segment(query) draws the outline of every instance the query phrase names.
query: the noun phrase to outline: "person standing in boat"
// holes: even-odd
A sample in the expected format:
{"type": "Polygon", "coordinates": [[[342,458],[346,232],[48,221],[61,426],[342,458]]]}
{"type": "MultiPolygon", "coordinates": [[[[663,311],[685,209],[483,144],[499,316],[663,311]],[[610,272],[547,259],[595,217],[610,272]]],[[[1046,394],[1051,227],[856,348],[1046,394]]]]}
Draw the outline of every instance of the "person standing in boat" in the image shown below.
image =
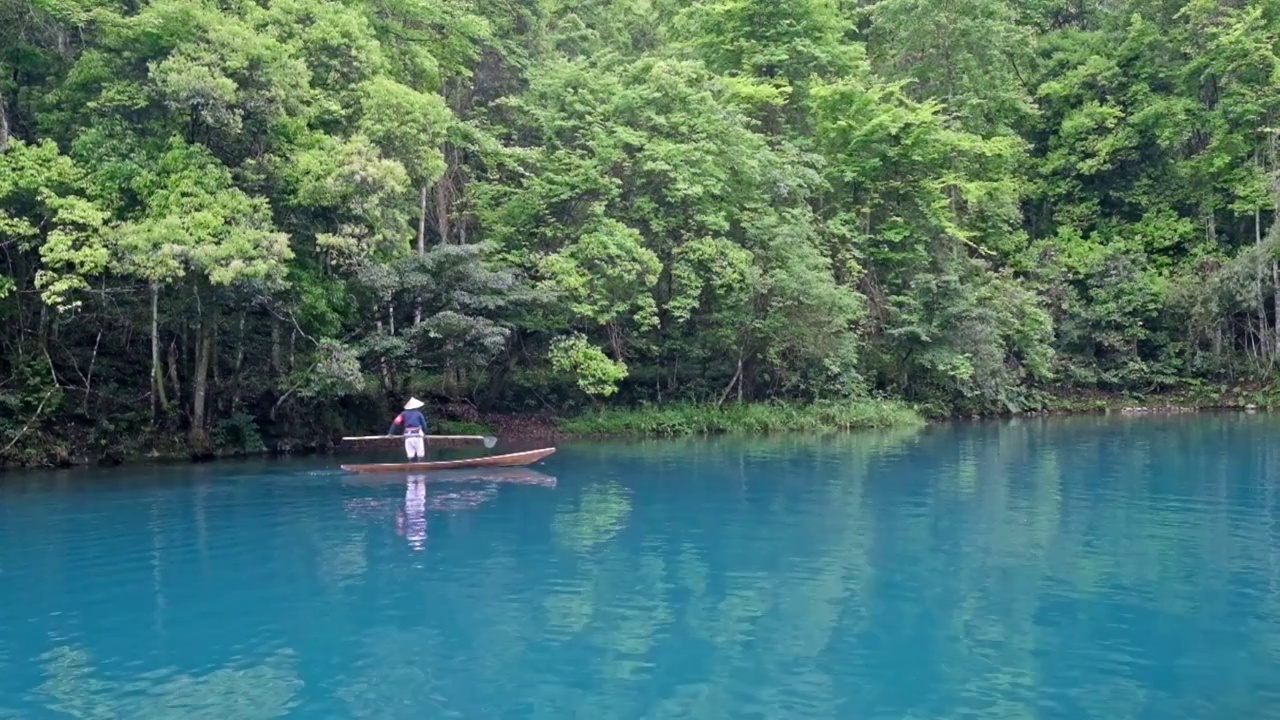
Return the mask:
{"type": "Polygon", "coordinates": [[[404,405],[404,411],[396,416],[387,432],[388,436],[394,435],[397,424],[403,426],[403,432],[406,455],[410,460],[421,459],[425,458],[425,438],[427,423],[424,415],[420,410],[425,404],[416,398],[412,398],[404,405]]]}

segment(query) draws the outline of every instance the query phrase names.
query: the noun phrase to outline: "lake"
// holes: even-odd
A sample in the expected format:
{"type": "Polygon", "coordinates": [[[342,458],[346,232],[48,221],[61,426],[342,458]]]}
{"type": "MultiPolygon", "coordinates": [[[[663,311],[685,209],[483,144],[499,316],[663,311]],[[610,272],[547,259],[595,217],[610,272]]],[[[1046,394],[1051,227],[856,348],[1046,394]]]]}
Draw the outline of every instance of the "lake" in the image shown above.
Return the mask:
{"type": "Polygon", "coordinates": [[[333,458],[0,474],[0,718],[241,719],[290,718],[750,718],[931,719],[976,718],[1239,719],[1280,718],[1280,421],[1262,414],[1171,418],[1081,418],[956,425],[846,436],[570,444],[532,470],[491,477],[344,476],[333,458]]]}

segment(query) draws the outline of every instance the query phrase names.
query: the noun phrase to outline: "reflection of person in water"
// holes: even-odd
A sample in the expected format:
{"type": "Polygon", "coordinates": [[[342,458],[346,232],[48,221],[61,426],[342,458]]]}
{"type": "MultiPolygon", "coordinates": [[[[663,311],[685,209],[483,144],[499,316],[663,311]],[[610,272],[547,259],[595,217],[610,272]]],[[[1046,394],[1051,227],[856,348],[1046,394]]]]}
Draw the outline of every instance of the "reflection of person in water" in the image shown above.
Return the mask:
{"type": "Polygon", "coordinates": [[[421,475],[413,475],[407,479],[405,498],[403,509],[397,512],[397,531],[405,537],[413,551],[421,551],[425,545],[427,528],[426,515],[426,478],[421,475]]]}
{"type": "Polygon", "coordinates": [[[403,504],[396,511],[396,532],[405,538],[413,551],[424,550],[427,534],[427,511],[454,513],[475,508],[497,497],[500,481],[516,484],[527,484],[555,487],[556,478],[532,471],[491,472],[483,474],[453,474],[437,473],[433,480],[442,483],[427,499],[427,479],[425,475],[411,475],[407,477],[403,504]],[[478,487],[455,487],[469,481],[489,481],[478,487]]]}

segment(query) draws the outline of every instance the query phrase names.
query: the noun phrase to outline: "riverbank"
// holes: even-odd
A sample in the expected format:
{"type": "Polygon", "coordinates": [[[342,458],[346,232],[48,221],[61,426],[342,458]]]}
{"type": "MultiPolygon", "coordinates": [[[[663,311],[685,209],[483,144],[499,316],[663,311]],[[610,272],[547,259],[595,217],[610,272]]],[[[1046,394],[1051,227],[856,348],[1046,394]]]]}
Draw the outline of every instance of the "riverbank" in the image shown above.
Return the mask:
{"type": "Polygon", "coordinates": [[[1027,414],[1054,415],[1098,414],[1118,413],[1126,415],[1177,414],[1216,410],[1265,410],[1280,409],[1280,388],[1272,386],[1245,386],[1203,385],[1171,391],[1150,393],[1061,393],[1051,396],[1043,409],[1027,414]]]}
{"type": "Polygon", "coordinates": [[[647,436],[662,437],[726,434],[757,434],[787,432],[837,432],[969,419],[991,419],[1013,417],[1103,414],[1142,415],[1169,415],[1214,410],[1266,410],[1280,407],[1280,390],[1268,387],[1240,388],[1205,387],[1155,393],[1060,393],[1047,396],[1042,407],[1015,413],[962,414],[885,399],[816,404],[770,403],[715,405],[677,404],[636,408],[607,408],[562,419],[541,418],[532,436],[504,429],[504,436],[562,438],[647,436]]]}
{"type": "MultiPolygon", "coordinates": [[[[866,429],[916,426],[931,422],[1016,416],[1048,416],[1093,414],[1164,415],[1214,410],[1266,410],[1280,407],[1280,390],[1268,387],[1195,387],[1173,392],[1141,394],[1096,393],[1061,393],[1049,396],[1041,408],[1018,413],[959,415],[889,399],[870,399],[841,402],[799,403],[703,404],[683,403],[626,408],[604,408],[568,416],[551,413],[479,413],[472,410],[463,417],[451,417],[451,410],[441,409],[431,417],[433,434],[495,435],[505,443],[558,442],[574,439],[639,437],[686,437],[699,435],[845,432],[866,429]]],[[[95,432],[79,446],[62,437],[40,436],[17,452],[0,457],[0,470],[39,467],[64,467],[95,464],[117,465],[137,461],[200,461],[260,455],[326,454],[339,450],[339,437],[263,437],[249,418],[244,418],[215,436],[216,447],[197,453],[178,436],[160,432],[136,434],[111,440],[95,432]]]]}
{"type": "MultiPolygon", "coordinates": [[[[635,408],[606,408],[566,417],[555,413],[477,413],[473,409],[437,408],[430,415],[433,434],[498,436],[504,443],[555,442],[578,438],[633,437],[669,437],[724,434],[759,434],[793,432],[838,432],[885,427],[922,425],[925,421],[916,410],[899,401],[871,399],[847,402],[726,404],[722,405],[685,403],[635,408]]],[[[16,452],[0,457],[0,468],[61,467],[96,464],[117,465],[133,461],[206,461],[221,458],[267,455],[325,454],[339,450],[341,433],[307,438],[268,436],[246,416],[211,434],[211,445],[198,451],[187,444],[181,434],[160,432],[138,433],[112,439],[107,433],[89,431],[78,444],[70,438],[51,434],[33,434],[16,452]]]]}
{"type": "Polygon", "coordinates": [[[836,432],[923,424],[924,420],[918,411],[903,402],[888,400],[858,400],[845,402],[732,404],[722,405],[674,404],[633,409],[603,409],[559,421],[559,429],[572,436],[584,437],[654,436],[661,437],[724,434],[761,434],[783,432],[836,432]]]}

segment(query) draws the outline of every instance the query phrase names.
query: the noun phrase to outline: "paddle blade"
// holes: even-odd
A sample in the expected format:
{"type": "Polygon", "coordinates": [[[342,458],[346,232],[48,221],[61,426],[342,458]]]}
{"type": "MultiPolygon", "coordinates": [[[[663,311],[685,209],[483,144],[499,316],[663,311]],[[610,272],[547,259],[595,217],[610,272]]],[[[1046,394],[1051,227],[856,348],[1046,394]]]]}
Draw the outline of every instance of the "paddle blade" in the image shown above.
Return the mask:
{"type": "Polygon", "coordinates": [[[490,436],[485,436],[483,439],[483,443],[486,448],[491,449],[495,447],[497,442],[497,438],[490,436]]]}

